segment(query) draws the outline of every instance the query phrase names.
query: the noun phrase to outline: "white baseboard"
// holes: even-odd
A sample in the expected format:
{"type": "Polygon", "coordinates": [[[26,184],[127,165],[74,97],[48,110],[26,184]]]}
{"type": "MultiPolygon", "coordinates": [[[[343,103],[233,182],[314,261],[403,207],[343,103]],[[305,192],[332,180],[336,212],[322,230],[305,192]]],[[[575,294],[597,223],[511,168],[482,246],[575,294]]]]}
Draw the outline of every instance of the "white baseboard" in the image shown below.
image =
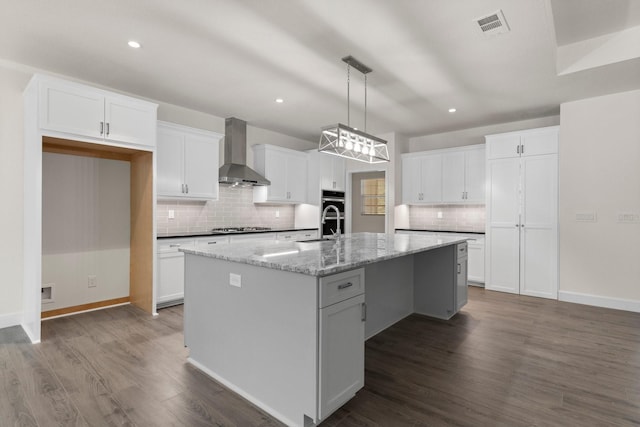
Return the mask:
{"type": "Polygon", "coordinates": [[[289,426],[298,426],[301,425],[294,422],[250,394],[241,389],[237,386],[214,372],[199,362],[190,357],[186,360],[200,370],[212,378],[250,402],[274,417],[289,426]]]}
{"type": "Polygon", "coordinates": [[[0,329],[18,325],[22,324],[21,323],[21,321],[22,313],[18,312],[14,313],[12,313],[1,315],[0,316],[0,329]]]}
{"type": "Polygon", "coordinates": [[[594,306],[621,310],[635,312],[640,312],[640,301],[609,297],[566,291],[559,291],[558,296],[558,300],[568,302],[594,306]]]}

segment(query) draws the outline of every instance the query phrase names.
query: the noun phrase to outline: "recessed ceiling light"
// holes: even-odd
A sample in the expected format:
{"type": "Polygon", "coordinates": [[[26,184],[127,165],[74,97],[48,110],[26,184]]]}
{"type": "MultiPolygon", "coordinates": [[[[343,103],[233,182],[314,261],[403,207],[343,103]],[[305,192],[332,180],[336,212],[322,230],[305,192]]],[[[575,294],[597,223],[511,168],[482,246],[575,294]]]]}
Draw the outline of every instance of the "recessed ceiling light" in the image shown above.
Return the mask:
{"type": "Polygon", "coordinates": [[[457,111],[456,108],[451,108],[447,111],[450,113],[455,113],[457,111]]]}
{"type": "Polygon", "coordinates": [[[128,43],[129,46],[136,49],[141,47],[141,44],[139,42],[131,40],[128,43]]]}
{"type": "Polygon", "coordinates": [[[275,102],[278,103],[283,103],[284,101],[284,99],[280,98],[275,99],[275,102]]]}

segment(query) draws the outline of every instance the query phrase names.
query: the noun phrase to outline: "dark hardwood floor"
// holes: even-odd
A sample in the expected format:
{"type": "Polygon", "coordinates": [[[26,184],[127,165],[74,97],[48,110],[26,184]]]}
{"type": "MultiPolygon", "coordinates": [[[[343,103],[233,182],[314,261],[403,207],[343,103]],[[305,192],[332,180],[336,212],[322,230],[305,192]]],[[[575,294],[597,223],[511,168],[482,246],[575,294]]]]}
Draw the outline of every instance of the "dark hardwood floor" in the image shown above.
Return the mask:
{"type": "MultiPolygon", "coordinates": [[[[640,314],[505,294],[470,288],[469,304],[449,322],[412,315],[366,342],[366,387],[321,425],[330,426],[607,426],[640,425],[640,314]]],[[[163,309],[155,319],[129,305],[42,322],[42,344],[30,345],[19,327],[0,330],[0,426],[274,426],[282,424],[186,363],[187,351],[182,344],[182,306],[163,309]]]]}

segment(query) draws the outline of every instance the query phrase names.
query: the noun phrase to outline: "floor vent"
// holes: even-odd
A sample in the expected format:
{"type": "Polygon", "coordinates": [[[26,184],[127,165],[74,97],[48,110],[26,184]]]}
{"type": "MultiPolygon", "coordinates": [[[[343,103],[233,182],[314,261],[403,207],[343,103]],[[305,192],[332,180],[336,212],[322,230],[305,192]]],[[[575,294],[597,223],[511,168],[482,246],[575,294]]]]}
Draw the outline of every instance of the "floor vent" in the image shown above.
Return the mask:
{"type": "Polygon", "coordinates": [[[503,10],[499,10],[483,17],[478,18],[474,20],[477,24],[482,34],[488,35],[492,35],[504,33],[510,31],[510,29],[502,11],[503,10]]]}

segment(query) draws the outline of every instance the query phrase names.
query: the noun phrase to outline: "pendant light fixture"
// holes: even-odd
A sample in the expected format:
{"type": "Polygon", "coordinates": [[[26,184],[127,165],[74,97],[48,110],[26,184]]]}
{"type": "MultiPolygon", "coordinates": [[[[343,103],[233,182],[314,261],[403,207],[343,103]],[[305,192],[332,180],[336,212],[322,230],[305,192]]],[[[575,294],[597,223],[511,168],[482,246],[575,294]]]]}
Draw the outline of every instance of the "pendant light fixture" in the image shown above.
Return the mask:
{"type": "Polygon", "coordinates": [[[380,163],[390,161],[386,141],[370,134],[366,133],[367,99],[367,74],[373,70],[351,56],[347,56],[341,59],[347,64],[347,101],[348,107],[347,116],[347,126],[340,123],[322,128],[318,151],[368,163],[380,163]],[[364,75],[365,90],[364,109],[364,132],[350,127],[350,70],[352,66],[364,75]]]}

